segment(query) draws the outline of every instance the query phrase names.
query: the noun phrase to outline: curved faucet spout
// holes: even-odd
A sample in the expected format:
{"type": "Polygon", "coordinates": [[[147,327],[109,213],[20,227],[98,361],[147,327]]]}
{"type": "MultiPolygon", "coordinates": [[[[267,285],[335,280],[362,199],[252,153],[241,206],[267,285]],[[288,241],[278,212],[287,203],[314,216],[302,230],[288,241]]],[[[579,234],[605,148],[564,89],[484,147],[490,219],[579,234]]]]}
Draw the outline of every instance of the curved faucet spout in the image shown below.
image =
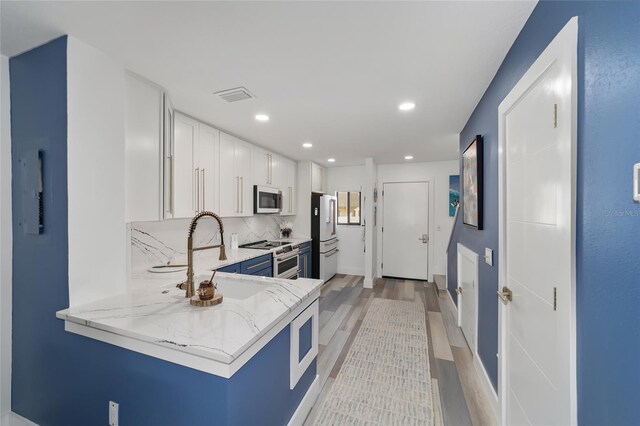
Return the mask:
{"type": "MultiPolygon", "coordinates": [[[[220,248],[219,260],[227,260],[224,242],[224,230],[221,218],[215,213],[208,211],[204,211],[197,214],[192,220],[189,227],[187,245],[188,243],[188,257],[187,280],[184,284],[186,285],[186,297],[189,298],[193,297],[195,293],[194,282],[193,253],[198,251],[216,248],[220,248]],[[218,222],[221,240],[220,245],[214,245],[198,247],[193,247],[193,237],[198,221],[204,216],[212,217],[218,222]]],[[[180,289],[184,287],[179,284],[180,289]]]]}

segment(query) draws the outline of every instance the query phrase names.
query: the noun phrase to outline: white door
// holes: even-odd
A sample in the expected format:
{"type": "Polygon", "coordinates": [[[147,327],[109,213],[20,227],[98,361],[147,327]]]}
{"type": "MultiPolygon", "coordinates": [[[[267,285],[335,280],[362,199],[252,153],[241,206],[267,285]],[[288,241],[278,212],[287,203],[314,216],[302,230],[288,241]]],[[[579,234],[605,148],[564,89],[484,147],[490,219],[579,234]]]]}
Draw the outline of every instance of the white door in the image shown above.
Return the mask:
{"type": "Polygon", "coordinates": [[[253,215],[253,184],[252,161],[252,150],[250,146],[240,141],[237,141],[235,147],[235,159],[237,175],[239,176],[240,194],[239,216],[249,216],[253,215]]]}
{"type": "Polygon", "coordinates": [[[255,185],[268,186],[270,185],[270,179],[271,171],[270,166],[271,162],[270,153],[258,147],[253,147],[253,169],[254,183],[255,185]]]}
{"type": "Polygon", "coordinates": [[[240,202],[239,198],[240,188],[240,181],[235,164],[235,138],[222,132],[220,134],[219,163],[219,183],[220,215],[226,217],[237,216],[240,212],[240,202]]]}
{"type": "Polygon", "coordinates": [[[575,423],[575,370],[573,307],[575,230],[575,91],[576,85],[575,62],[577,47],[577,22],[573,19],[541,55],[501,104],[499,109],[501,154],[500,161],[500,289],[507,288],[498,294],[503,300],[500,315],[501,399],[503,424],[564,425],[575,423]]]}
{"type": "Polygon", "coordinates": [[[459,323],[468,344],[474,354],[477,352],[477,294],[478,272],[478,255],[458,242],[457,249],[458,300],[459,314],[459,323]]]}
{"type": "Polygon", "coordinates": [[[199,175],[199,188],[200,192],[199,201],[199,211],[212,211],[217,212],[219,207],[218,192],[216,188],[217,181],[216,176],[217,172],[219,136],[220,132],[217,130],[200,122],[199,127],[199,135],[197,148],[195,153],[196,163],[199,175]]]}
{"type": "Polygon", "coordinates": [[[296,163],[292,161],[280,158],[280,171],[281,181],[280,189],[282,192],[282,209],[280,215],[286,216],[288,215],[296,215],[295,195],[296,169],[296,163]]]}
{"type": "Polygon", "coordinates": [[[424,280],[428,280],[428,257],[429,233],[428,229],[429,213],[429,182],[409,182],[405,183],[383,183],[383,260],[382,271],[384,276],[424,280]]]}
{"type": "Polygon", "coordinates": [[[196,171],[194,165],[194,149],[197,142],[198,132],[198,122],[185,116],[176,113],[174,116],[173,165],[172,175],[173,179],[172,193],[174,212],[173,218],[190,218],[194,216],[196,212],[196,193],[195,195],[196,171]]]}

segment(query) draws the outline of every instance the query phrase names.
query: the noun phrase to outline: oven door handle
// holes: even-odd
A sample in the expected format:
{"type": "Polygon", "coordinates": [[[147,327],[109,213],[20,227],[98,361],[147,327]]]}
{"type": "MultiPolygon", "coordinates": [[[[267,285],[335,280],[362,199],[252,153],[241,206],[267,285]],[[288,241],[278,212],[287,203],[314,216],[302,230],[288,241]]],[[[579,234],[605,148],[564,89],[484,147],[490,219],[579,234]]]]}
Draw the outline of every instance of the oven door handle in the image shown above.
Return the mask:
{"type": "Polygon", "coordinates": [[[276,262],[281,263],[284,261],[291,259],[298,256],[299,254],[299,252],[296,252],[295,254],[285,257],[276,258],[276,262]]]}

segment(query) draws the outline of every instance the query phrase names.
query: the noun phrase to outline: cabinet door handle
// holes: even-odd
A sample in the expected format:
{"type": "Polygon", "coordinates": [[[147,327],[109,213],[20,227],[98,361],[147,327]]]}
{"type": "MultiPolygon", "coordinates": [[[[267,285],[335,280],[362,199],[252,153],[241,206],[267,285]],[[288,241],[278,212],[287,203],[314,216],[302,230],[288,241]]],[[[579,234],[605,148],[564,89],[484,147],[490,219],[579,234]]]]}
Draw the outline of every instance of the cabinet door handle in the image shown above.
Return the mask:
{"type": "Polygon", "coordinates": [[[240,213],[240,191],[239,176],[236,176],[236,213],[240,213]]]}
{"type": "Polygon", "coordinates": [[[241,193],[240,199],[241,205],[240,212],[243,213],[244,213],[244,189],[243,178],[241,175],[240,180],[240,195],[241,193]]]}
{"type": "Polygon", "coordinates": [[[268,185],[270,182],[270,154],[268,153],[266,154],[267,164],[267,177],[266,181],[268,185]]]}
{"type": "Polygon", "coordinates": [[[205,170],[203,167],[202,172],[202,209],[203,211],[206,210],[205,199],[205,170]]]}
{"type": "Polygon", "coordinates": [[[167,156],[169,168],[169,191],[168,196],[167,207],[166,212],[172,214],[173,214],[174,204],[173,200],[174,196],[173,194],[174,190],[174,159],[173,155],[167,156]]]}
{"type": "Polygon", "coordinates": [[[201,193],[200,180],[200,168],[196,168],[196,173],[197,189],[197,193],[196,191],[197,197],[197,207],[196,212],[200,212],[200,197],[201,193]]]}

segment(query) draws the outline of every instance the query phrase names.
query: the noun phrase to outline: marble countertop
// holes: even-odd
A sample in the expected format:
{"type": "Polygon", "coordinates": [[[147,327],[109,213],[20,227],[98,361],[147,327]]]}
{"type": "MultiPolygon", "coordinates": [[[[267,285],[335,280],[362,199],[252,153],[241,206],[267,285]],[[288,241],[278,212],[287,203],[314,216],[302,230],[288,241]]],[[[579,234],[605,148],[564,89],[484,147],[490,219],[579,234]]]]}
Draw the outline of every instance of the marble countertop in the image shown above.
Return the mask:
{"type": "MultiPolygon", "coordinates": [[[[64,320],[115,334],[166,347],[224,363],[230,364],[291,312],[304,303],[309,304],[318,297],[323,281],[311,279],[285,280],[274,278],[218,273],[215,280],[219,286],[255,287],[255,285],[264,286],[245,298],[234,298],[226,296],[221,304],[213,307],[197,307],[190,305],[183,291],[175,286],[184,280],[184,272],[167,274],[148,274],[160,276],[150,279],[139,278],[133,281],[132,290],[126,294],[59,311],[57,317],[64,320]]],[[[196,284],[200,281],[209,270],[196,275],[196,284]]],[[[265,253],[260,250],[246,250],[252,252],[265,253]]]]}
{"type": "MultiPolygon", "coordinates": [[[[200,253],[206,254],[206,264],[202,265],[205,261],[197,259],[195,268],[203,272],[216,269],[262,256],[269,253],[272,253],[282,247],[275,248],[268,250],[241,248],[233,250],[226,246],[226,253],[227,259],[222,261],[218,259],[219,251],[216,249],[200,253]]],[[[133,274],[132,279],[134,285],[144,285],[145,281],[156,284],[166,283],[170,283],[185,277],[186,272],[183,270],[175,272],[153,273],[148,271],[140,272],[133,274]]],[[[293,237],[291,238],[271,240],[269,241],[290,242],[293,244],[300,244],[311,241],[311,238],[299,237],[293,237]]]]}

